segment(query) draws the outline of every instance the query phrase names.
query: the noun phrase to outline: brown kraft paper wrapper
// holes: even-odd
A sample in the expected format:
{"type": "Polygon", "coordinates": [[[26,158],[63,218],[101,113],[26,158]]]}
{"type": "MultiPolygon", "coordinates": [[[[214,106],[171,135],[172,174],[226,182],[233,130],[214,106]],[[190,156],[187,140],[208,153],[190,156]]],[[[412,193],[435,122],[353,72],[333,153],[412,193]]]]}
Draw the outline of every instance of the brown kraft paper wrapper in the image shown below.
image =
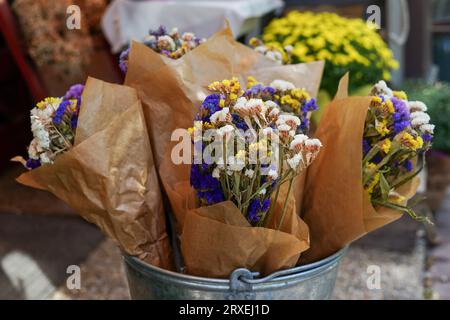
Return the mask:
{"type": "Polygon", "coordinates": [[[97,225],[102,231],[115,240],[126,253],[136,256],[153,265],[168,269],[172,269],[171,250],[165,228],[165,218],[161,200],[161,196],[141,104],[134,89],[128,87],[110,84],[90,77],[83,93],[75,146],[66,152],[58,156],[52,165],[45,165],[21,175],[16,181],[29,186],[49,191],[67,203],[88,221],[97,225]]]}
{"type": "MultiPolygon", "coordinates": [[[[317,137],[324,145],[317,158],[308,169],[304,191],[302,217],[310,228],[311,246],[302,256],[300,262],[305,263],[313,262],[326,257],[343,248],[355,240],[370,232],[394,221],[402,216],[401,212],[383,207],[373,207],[367,194],[363,188],[362,181],[362,140],[366,116],[372,97],[347,97],[348,74],[341,81],[336,97],[327,108],[316,133],[317,137]]],[[[408,200],[416,193],[419,179],[415,179],[397,191],[408,200]]]]}
{"type": "Polygon", "coordinates": [[[274,214],[274,218],[268,221],[267,228],[255,227],[251,226],[236,206],[230,201],[223,202],[209,207],[201,207],[187,212],[181,239],[181,248],[185,263],[187,272],[192,275],[222,278],[228,278],[233,270],[244,267],[254,272],[258,272],[264,276],[280,270],[294,267],[303,251],[307,250],[309,246],[309,237],[308,228],[296,213],[294,200],[291,196],[283,225],[278,229],[280,217],[287,189],[283,186],[274,214]]]}
{"type": "MultiPolygon", "coordinates": [[[[321,61],[305,64],[280,66],[252,49],[241,44],[233,39],[230,29],[226,28],[214,35],[198,47],[177,60],[169,59],[155,52],[144,45],[136,42],[132,43],[129,59],[125,84],[136,89],[143,105],[152,147],[154,151],[156,166],[176,217],[179,224],[183,224],[185,211],[193,208],[194,198],[194,192],[189,192],[192,197],[180,199],[175,191],[177,185],[187,183],[189,179],[189,165],[175,165],[171,159],[171,150],[177,142],[171,142],[171,134],[175,129],[192,127],[194,118],[203,100],[208,95],[207,86],[212,82],[237,76],[244,84],[248,76],[252,75],[258,80],[264,82],[268,85],[272,80],[281,79],[290,81],[298,87],[307,89],[312,96],[316,96],[318,91],[325,62],[321,61]]],[[[300,203],[302,195],[303,176],[299,176],[295,184],[294,193],[296,201],[300,203]]],[[[298,209],[302,206],[297,205],[298,209]]]]}

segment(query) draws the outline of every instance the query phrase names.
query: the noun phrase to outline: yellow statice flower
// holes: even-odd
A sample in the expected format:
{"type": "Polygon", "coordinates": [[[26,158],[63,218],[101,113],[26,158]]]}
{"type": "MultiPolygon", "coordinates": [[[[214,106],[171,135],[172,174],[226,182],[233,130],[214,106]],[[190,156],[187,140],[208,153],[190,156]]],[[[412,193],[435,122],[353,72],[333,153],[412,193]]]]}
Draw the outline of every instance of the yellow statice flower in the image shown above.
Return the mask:
{"type": "Polygon", "coordinates": [[[42,110],[46,108],[48,105],[52,105],[58,107],[62,100],[62,98],[48,97],[44,99],[44,100],[37,103],[37,108],[42,110]]]}
{"type": "Polygon", "coordinates": [[[248,76],[247,79],[247,89],[249,89],[254,86],[258,84],[262,84],[260,82],[256,80],[253,76],[248,76]]]}
{"type": "Polygon", "coordinates": [[[403,132],[403,133],[400,138],[402,145],[409,149],[413,151],[416,151],[422,148],[424,144],[422,137],[418,136],[416,138],[411,135],[411,134],[407,132],[403,132]]]}
{"type": "Polygon", "coordinates": [[[381,148],[382,151],[386,154],[388,154],[390,152],[392,145],[392,143],[390,139],[385,139],[381,144],[380,148],[381,148]]]}
{"type": "MultiPolygon", "coordinates": [[[[372,177],[366,186],[365,189],[369,194],[370,195],[373,193],[374,189],[380,181],[380,174],[379,172],[375,172],[372,177]]],[[[375,170],[377,166],[373,163],[368,163],[366,166],[367,171],[370,171],[368,172],[375,170]]]]}
{"type": "Polygon", "coordinates": [[[393,91],[394,97],[395,97],[402,100],[408,100],[408,98],[405,92],[403,91],[393,91]]]}
{"type": "Polygon", "coordinates": [[[387,122],[386,120],[378,121],[377,119],[376,124],[376,129],[379,134],[384,137],[385,136],[390,133],[390,131],[387,126],[387,122]]]}

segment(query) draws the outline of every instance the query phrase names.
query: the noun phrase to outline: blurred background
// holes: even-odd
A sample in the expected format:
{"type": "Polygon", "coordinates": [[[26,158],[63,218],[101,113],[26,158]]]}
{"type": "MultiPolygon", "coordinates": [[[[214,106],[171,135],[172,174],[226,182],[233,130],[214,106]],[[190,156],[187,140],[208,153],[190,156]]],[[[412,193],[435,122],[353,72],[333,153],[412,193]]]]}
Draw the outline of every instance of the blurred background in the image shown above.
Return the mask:
{"type": "Polygon", "coordinates": [[[338,79],[347,71],[351,72],[351,94],[367,94],[368,87],[381,78],[408,92],[410,100],[422,100],[428,105],[432,121],[437,126],[434,147],[428,158],[427,171],[423,176],[420,196],[427,197],[416,209],[436,221],[434,226],[425,226],[407,217],[353,244],[341,267],[334,295],[335,299],[450,299],[450,108],[450,0],[232,0],[228,1],[76,0],[0,0],[0,270],[0,299],[129,299],[119,250],[94,227],[81,219],[68,207],[50,194],[18,185],[14,180],[24,169],[10,160],[14,155],[26,155],[26,147],[31,139],[29,112],[35,103],[48,96],[62,96],[72,83],[85,83],[87,75],[111,82],[122,83],[123,75],[118,66],[120,52],[128,46],[131,40],[141,41],[150,31],[164,25],[168,28],[177,27],[180,32],[189,31],[206,38],[221,29],[227,19],[236,38],[246,45],[253,35],[270,42],[293,46],[293,62],[298,63],[322,59],[327,62],[319,100],[322,107],[333,97],[338,79]],[[371,20],[381,27],[373,33],[377,36],[355,37],[351,31],[351,20],[346,19],[371,20]],[[71,264],[81,267],[81,289],[71,290],[66,287],[67,269],[71,264]],[[367,287],[368,267],[374,265],[381,267],[381,288],[372,290],[367,287]],[[70,29],[68,22],[74,13],[72,5],[78,5],[81,28],[70,29]],[[338,46],[345,40],[352,48],[343,53],[329,48],[331,43],[338,46]],[[322,22],[329,28],[319,33],[313,26],[322,22]],[[323,12],[336,13],[339,17],[331,18],[323,12]]]}

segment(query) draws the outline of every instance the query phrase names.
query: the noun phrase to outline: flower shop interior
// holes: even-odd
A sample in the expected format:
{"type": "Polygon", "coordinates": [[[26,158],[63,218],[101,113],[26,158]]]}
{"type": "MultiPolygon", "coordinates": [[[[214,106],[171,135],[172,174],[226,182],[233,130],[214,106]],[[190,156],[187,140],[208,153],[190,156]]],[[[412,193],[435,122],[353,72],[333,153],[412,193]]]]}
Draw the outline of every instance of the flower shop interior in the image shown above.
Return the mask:
{"type": "MultiPolygon", "coordinates": [[[[349,96],[367,96],[373,84],[384,79],[391,88],[406,91],[410,100],[419,100],[425,103],[435,129],[432,148],[427,154],[417,193],[412,200],[414,211],[428,222],[416,221],[406,214],[396,221],[352,243],[340,265],[332,298],[339,300],[450,300],[450,0],[212,0],[208,1],[124,0],[0,0],[0,145],[0,299],[130,299],[121,249],[95,226],[87,222],[72,208],[50,192],[19,184],[15,179],[27,170],[22,163],[11,160],[26,155],[34,132],[30,131],[30,110],[47,97],[65,97],[68,88],[77,83],[85,84],[88,76],[117,84],[124,84],[128,55],[127,49],[132,41],[143,42],[163,25],[170,29],[177,28],[180,33],[191,32],[200,38],[207,39],[228,25],[235,39],[245,46],[257,50],[263,41],[272,43],[274,47],[290,47],[279,54],[280,65],[286,58],[293,64],[325,61],[323,76],[317,95],[318,111],[311,119],[311,127],[315,128],[337,92],[340,79],[349,71],[349,96]],[[79,266],[83,285],[74,289],[67,284],[69,266],[79,266]],[[352,28],[359,22],[376,24],[376,30],[358,37],[352,33],[352,28]],[[381,272],[380,283],[369,284],[375,266],[381,272]],[[384,43],[382,47],[372,46],[379,36],[384,43]],[[329,48],[354,46],[342,52],[329,48]],[[321,24],[326,26],[319,31],[315,28],[321,24]]],[[[276,54],[266,54],[268,58],[278,59],[276,54]]]]}

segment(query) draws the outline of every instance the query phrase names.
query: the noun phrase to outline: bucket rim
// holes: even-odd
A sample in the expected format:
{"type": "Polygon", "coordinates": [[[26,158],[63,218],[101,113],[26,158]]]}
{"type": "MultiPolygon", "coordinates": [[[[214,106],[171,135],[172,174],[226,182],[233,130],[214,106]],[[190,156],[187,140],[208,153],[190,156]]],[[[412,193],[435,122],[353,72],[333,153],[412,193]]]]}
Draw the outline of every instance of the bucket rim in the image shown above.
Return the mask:
{"type": "MultiPolygon", "coordinates": [[[[286,281],[300,275],[307,275],[311,273],[313,274],[327,268],[335,263],[340,261],[347,251],[349,247],[346,247],[321,260],[308,264],[288,269],[277,271],[271,274],[261,278],[257,277],[253,279],[241,279],[244,281],[255,285],[263,283],[271,282],[286,281]]],[[[123,253],[122,255],[124,262],[132,267],[138,267],[140,271],[145,273],[154,272],[158,273],[166,277],[171,277],[178,280],[191,282],[217,284],[218,285],[226,285],[230,284],[230,278],[213,278],[189,275],[160,268],[149,264],[136,257],[128,255],[123,253]]]]}

